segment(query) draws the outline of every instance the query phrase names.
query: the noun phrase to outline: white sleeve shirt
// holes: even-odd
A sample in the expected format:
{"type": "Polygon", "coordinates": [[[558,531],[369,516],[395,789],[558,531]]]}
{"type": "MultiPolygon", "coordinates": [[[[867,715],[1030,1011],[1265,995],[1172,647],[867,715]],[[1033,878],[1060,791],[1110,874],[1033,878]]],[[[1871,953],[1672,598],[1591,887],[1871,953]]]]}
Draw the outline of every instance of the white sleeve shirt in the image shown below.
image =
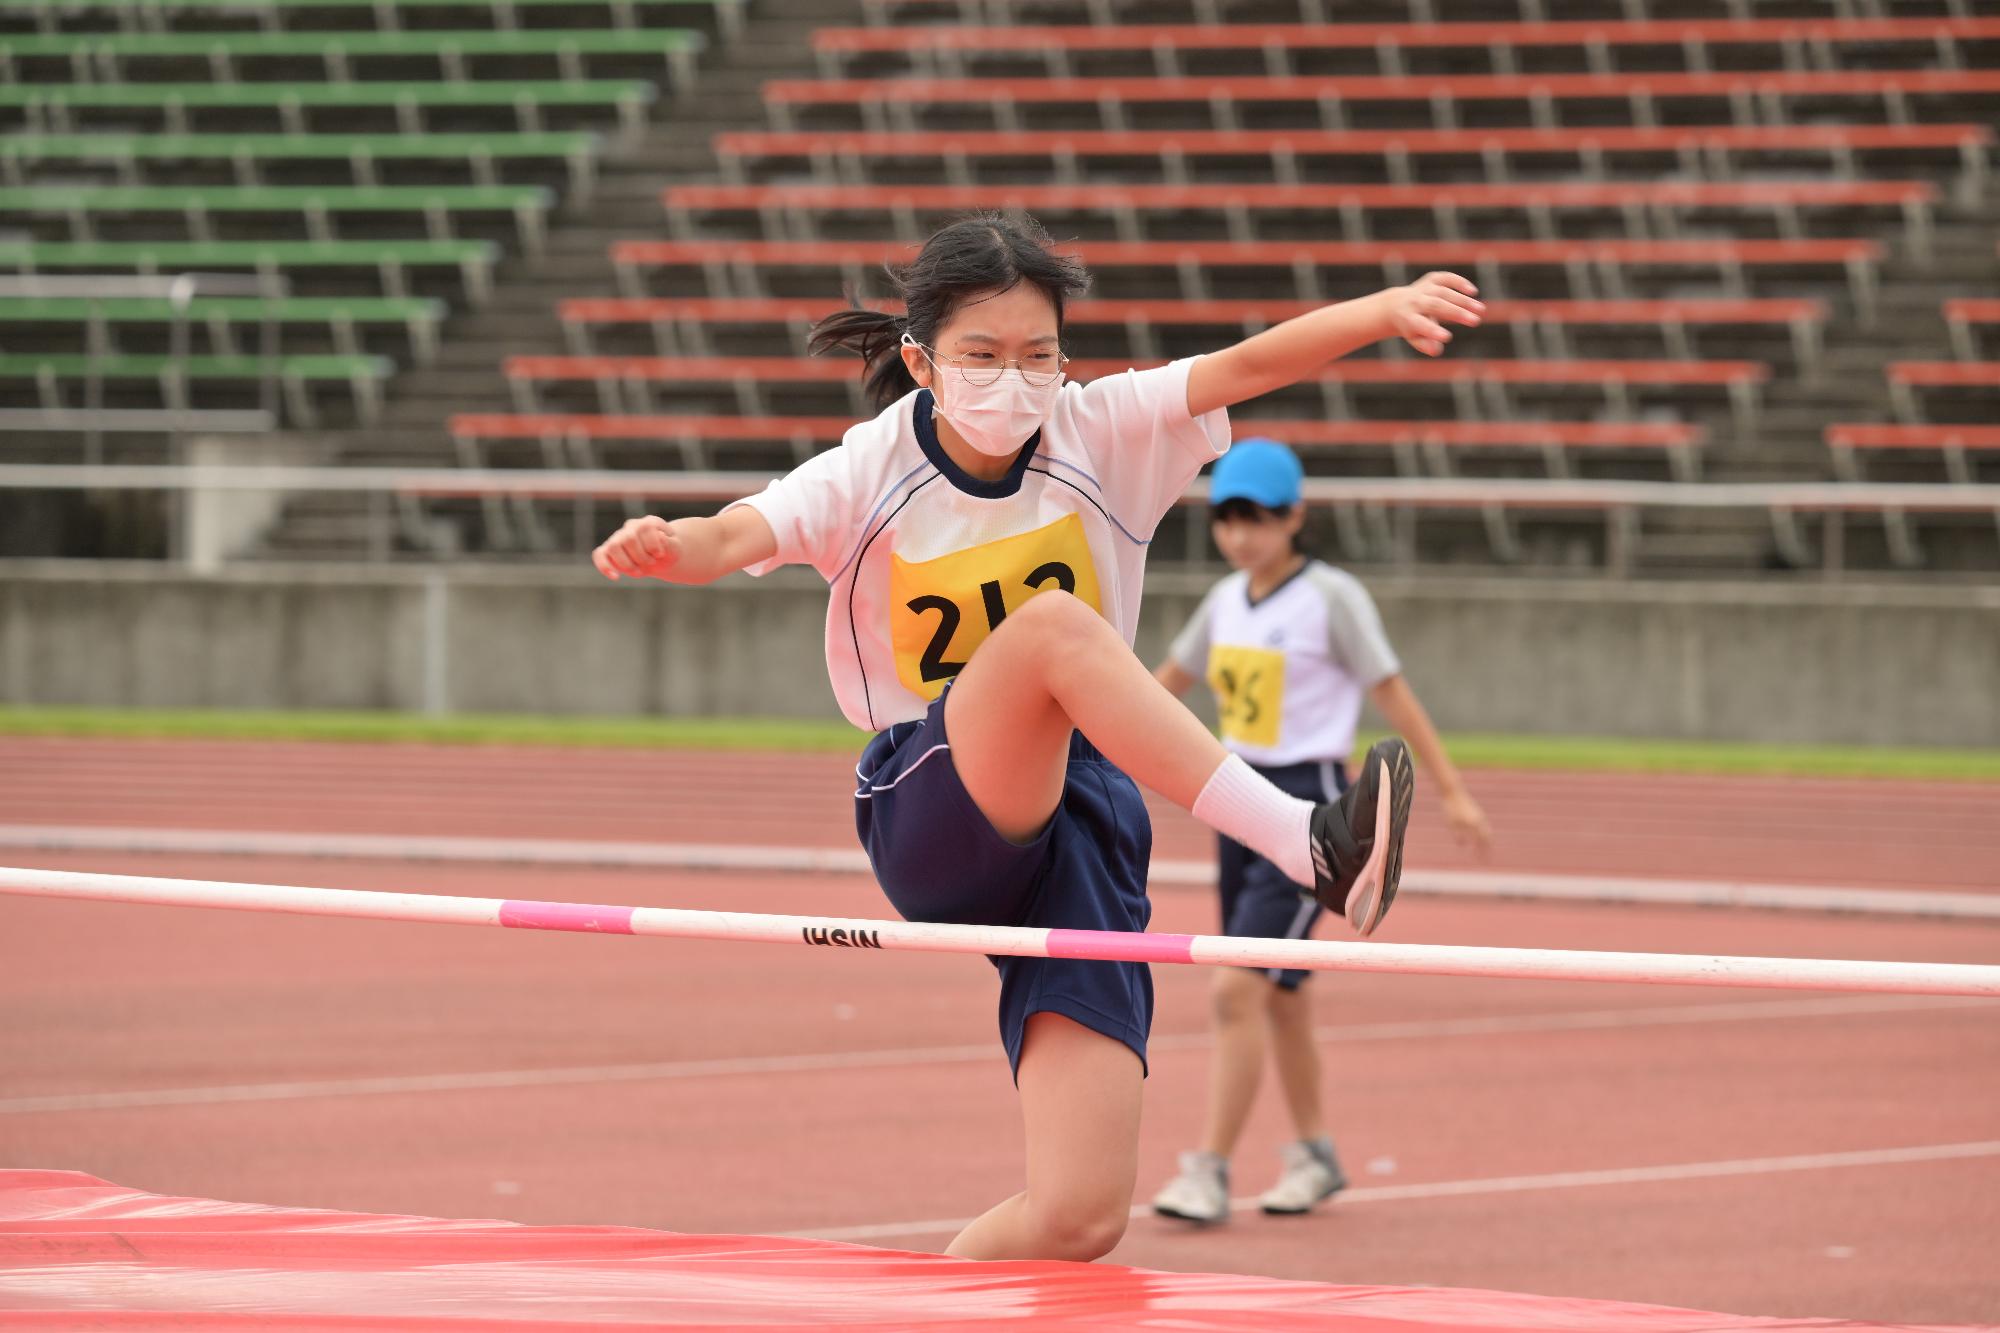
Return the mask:
{"type": "Polygon", "coordinates": [[[1249,574],[1239,571],[1218,582],[1173,642],[1169,657],[1190,674],[1205,678],[1216,694],[1224,745],[1253,764],[1265,767],[1345,759],[1351,751],[1366,692],[1401,671],[1372,598],[1352,575],[1311,559],[1296,574],[1258,600],[1249,598],[1249,574]]]}
{"type": "Polygon", "coordinates": [[[870,731],[920,717],[996,626],[1036,592],[1059,587],[1089,603],[1131,643],[1136,630],[1145,559],[1153,531],[1203,465],[1225,452],[1231,440],[1226,410],[1190,417],[1185,396],[1192,359],[1061,388],[1048,420],[1001,479],[981,482],[955,465],[938,445],[928,390],[915,391],[848,431],[841,442],[743,501],[764,516],[776,537],[776,554],[748,571],[758,576],[787,563],[811,564],[831,586],[825,645],[830,678],[846,718],[870,731]]]}

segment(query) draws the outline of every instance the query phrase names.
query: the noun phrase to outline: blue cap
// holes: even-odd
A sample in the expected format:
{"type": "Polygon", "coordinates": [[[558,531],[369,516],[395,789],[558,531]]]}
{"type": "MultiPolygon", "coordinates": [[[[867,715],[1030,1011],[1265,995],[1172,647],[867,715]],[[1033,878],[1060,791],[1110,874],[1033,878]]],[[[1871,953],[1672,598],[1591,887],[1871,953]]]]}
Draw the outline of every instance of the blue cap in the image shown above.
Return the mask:
{"type": "Polygon", "coordinates": [[[1253,438],[1236,443],[1214,466],[1210,480],[1209,505],[1216,506],[1233,499],[1245,499],[1267,509],[1282,509],[1297,505],[1302,497],[1303,468],[1297,456],[1285,445],[1267,438],[1253,438]]]}

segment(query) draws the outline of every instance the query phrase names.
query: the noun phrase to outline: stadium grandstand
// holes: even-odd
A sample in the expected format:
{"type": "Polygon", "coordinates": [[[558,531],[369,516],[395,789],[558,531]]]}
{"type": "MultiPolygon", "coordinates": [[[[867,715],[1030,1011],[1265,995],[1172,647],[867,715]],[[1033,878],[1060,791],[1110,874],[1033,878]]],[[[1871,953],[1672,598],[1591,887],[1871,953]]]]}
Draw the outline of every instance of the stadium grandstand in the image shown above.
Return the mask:
{"type": "MultiPolygon", "coordinates": [[[[1307,454],[1321,548],[1354,567],[1592,570],[1665,577],[1801,570],[1980,571],[2000,564],[1993,481],[2000,415],[2000,200],[1991,177],[2000,112],[2000,17],[1966,4],[1623,0],[1619,3],[1004,0],[0,0],[0,405],[9,555],[171,555],[187,481],[154,466],[311,463],[292,493],[231,530],[228,559],[572,560],[628,511],[695,512],[828,446],[862,409],[855,365],[804,357],[805,329],[847,293],[882,301],[882,269],[939,220],[974,208],[1032,212],[1090,264],[1096,285],[1070,322],[1077,379],[1200,351],[1328,301],[1446,267],[1476,278],[1493,316],[1436,362],[1390,345],[1237,411],[1237,431],[1284,438],[1307,454]]],[[[1156,561],[1211,560],[1194,522],[1162,530],[1156,561]]]]}

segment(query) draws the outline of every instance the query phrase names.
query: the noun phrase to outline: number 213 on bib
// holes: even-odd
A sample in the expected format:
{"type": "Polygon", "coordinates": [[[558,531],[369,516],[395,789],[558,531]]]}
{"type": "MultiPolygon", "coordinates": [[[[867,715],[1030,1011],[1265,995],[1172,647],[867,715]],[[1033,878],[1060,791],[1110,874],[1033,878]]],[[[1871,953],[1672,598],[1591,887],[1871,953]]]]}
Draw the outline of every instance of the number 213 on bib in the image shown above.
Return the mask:
{"type": "Polygon", "coordinates": [[[1004,618],[1040,592],[1056,588],[1071,593],[1102,614],[1098,581],[1080,516],[1072,514],[1041,528],[917,563],[890,557],[891,635],[898,677],[907,689],[927,699],[935,699],[1004,618]]]}

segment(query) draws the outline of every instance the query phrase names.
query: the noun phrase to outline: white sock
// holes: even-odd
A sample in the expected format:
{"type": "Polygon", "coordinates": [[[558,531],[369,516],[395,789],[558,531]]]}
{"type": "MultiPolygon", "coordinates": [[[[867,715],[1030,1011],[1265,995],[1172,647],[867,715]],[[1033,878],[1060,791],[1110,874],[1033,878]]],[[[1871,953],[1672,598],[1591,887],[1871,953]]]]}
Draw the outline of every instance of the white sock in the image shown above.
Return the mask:
{"type": "Polygon", "coordinates": [[[1299,885],[1309,888],[1315,883],[1310,847],[1310,820],[1314,804],[1289,795],[1252,769],[1241,757],[1231,753],[1213,773],[1192,806],[1192,814],[1213,829],[1265,857],[1299,885]]]}

